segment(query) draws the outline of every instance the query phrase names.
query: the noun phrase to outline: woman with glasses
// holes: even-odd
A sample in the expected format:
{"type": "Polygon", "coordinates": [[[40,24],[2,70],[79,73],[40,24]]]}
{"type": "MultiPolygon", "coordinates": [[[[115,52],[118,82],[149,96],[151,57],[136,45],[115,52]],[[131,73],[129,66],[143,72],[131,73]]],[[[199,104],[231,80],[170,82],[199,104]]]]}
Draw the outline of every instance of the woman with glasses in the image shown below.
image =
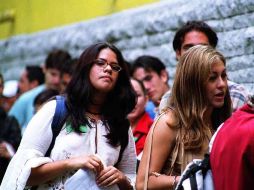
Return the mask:
{"type": "MultiPolygon", "coordinates": [[[[86,172],[98,187],[109,187],[115,189],[132,189],[136,175],[136,160],[135,145],[128,120],[127,116],[135,106],[135,94],[131,86],[126,64],[120,51],[113,45],[106,43],[98,43],[90,46],[81,54],[75,71],[71,80],[66,89],[66,104],[68,112],[68,117],[62,129],[56,139],[55,144],[48,158],[44,156],[48,148],[52,138],[51,124],[56,104],[55,100],[50,101],[43,106],[31,120],[25,133],[18,151],[11,163],[5,175],[4,180],[0,189],[22,189],[26,186],[38,186],[37,189],[69,189],[70,184],[76,184],[88,180],[82,172],[86,172]],[[79,181],[75,181],[77,177],[81,177],[79,181]]],[[[85,184],[81,189],[90,189],[89,185],[85,184]]],[[[72,185],[70,189],[76,189],[72,185]]]]}

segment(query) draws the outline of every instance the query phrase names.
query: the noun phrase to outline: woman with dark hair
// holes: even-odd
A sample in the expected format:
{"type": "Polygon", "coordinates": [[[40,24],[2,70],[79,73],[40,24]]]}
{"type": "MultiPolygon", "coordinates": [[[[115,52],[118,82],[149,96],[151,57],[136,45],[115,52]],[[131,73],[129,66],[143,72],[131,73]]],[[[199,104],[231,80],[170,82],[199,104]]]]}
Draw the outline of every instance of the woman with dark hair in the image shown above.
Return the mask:
{"type": "MultiPolygon", "coordinates": [[[[115,46],[107,43],[98,43],[90,46],[81,54],[76,69],[72,78],[66,89],[66,104],[68,112],[68,117],[62,129],[56,139],[55,144],[48,158],[44,156],[48,148],[52,138],[51,124],[56,104],[55,100],[46,103],[37,113],[30,122],[25,132],[22,142],[7,171],[1,187],[10,189],[18,187],[17,189],[22,189],[26,186],[35,185],[39,185],[38,189],[67,189],[66,185],[71,181],[75,181],[75,177],[82,171],[87,171],[89,175],[94,175],[94,182],[100,187],[109,187],[113,186],[117,189],[132,189],[135,179],[136,162],[135,145],[128,120],[127,116],[135,106],[135,93],[131,86],[128,73],[127,68],[121,53],[115,46]]],[[[89,188],[88,184],[82,188],[89,188]]]]}

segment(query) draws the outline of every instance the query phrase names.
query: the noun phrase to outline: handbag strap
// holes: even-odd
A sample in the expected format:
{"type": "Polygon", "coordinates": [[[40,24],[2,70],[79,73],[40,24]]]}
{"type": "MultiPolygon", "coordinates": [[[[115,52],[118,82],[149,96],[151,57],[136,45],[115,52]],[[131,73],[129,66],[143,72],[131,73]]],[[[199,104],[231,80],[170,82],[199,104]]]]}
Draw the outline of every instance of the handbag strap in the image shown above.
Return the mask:
{"type": "Polygon", "coordinates": [[[151,130],[149,134],[148,145],[148,153],[146,165],[145,172],[144,188],[144,190],[147,190],[148,183],[149,173],[150,161],[151,157],[152,143],[153,139],[153,135],[154,129],[158,121],[166,112],[164,112],[158,116],[154,122],[150,130],[151,130]]]}

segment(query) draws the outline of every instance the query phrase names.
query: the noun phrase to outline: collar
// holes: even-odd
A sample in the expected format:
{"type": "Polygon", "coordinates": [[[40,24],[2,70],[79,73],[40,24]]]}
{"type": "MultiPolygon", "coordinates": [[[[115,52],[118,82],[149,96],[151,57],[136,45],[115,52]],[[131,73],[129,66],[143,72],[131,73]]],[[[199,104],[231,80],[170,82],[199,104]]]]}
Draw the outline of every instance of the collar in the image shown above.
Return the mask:
{"type": "Polygon", "coordinates": [[[147,134],[153,122],[153,121],[150,117],[147,112],[145,112],[138,122],[135,129],[134,128],[133,134],[136,133],[142,133],[147,134]]]}

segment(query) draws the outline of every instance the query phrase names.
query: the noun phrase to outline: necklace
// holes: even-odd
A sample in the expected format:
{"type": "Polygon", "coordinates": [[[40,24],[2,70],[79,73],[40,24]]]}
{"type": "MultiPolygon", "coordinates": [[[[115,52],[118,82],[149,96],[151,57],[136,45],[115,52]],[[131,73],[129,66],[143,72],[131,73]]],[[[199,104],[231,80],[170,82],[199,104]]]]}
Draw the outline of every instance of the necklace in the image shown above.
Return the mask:
{"type": "Polygon", "coordinates": [[[86,112],[86,117],[89,118],[92,123],[96,123],[100,120],[102,119],[101,114],[95,114],[88,112],[86,112]]]}

